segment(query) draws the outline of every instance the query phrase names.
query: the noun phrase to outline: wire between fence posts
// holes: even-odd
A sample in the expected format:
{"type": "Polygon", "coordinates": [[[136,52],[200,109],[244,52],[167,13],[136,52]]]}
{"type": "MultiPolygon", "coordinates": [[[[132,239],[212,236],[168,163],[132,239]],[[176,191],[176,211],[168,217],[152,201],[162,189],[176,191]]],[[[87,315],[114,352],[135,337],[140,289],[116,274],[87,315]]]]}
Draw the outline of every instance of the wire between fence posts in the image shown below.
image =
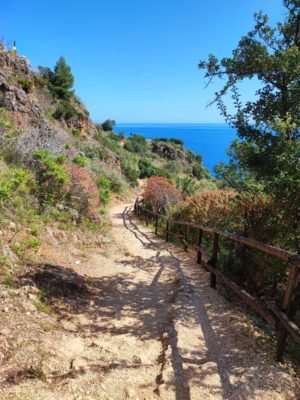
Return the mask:
{"type": "MultiPolygon", "coordinates": [[[[288,279],[282,305],[282,309],[285,314],[289,316],[290,307],[293,300],[294,295],[297,282],[297,279],[299,271],[298,267],[296,265],[290,264],[289,269],[288,279]]],[[[282,362],[287,334],[288,333],[286,327],[281,323],[279,323],[279,326],[277,342],[277,350],[276,357],[278,362],[282,362]]]]}

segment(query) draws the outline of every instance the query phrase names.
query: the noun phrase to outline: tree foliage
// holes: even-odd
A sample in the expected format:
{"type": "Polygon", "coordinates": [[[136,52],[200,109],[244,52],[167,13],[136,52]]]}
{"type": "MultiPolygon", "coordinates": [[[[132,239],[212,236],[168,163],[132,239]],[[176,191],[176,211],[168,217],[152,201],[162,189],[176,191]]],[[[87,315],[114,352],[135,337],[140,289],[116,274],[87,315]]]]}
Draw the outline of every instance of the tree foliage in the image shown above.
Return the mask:
{"type": "Polygon", "coordinates": [[[114,128],[116,124],[114,120],[108,119],[106,120],[101,124],[101,128],[105,131],[113,131],[114,128]]]}
{"type": "Polygon", "coordinates": [[[71,72],[71,69],[69,65],[68,66],[65,59],[62,55],[57,62],[54,68],[54,73],[52,83],[56,86],[62,88],[66,90],[70,90],[73,86],[74,82],[74,78],[71,72]]]}
{"type": "Polygon", "coordinates": [[[285,19],[274,27],[269,26],[268,17],[261,12],[255,15],[255,28],[239,40],[238,47],[233,50],[231,57],[219,59],[213,55],[209,55],[208,60],[199,62],[199,68],[206,70],[206,77],[209,83],[215,78],[225,79],[225,85],[216,94],[212,102],[216,102],[221,113],[232,126],[237,129],[238,139],[230,146],[230,166],[219,165],[217,169],[219,175],[239,191],[260,190],[273,195],[277,206],[278,224],[289,226],[284,229],[290,240],[282,244],[300,252],[300,94],[300,0],[286,0],[282,2],[286,11],[285,19]],[[254,100],[243,102],[238,86],[243,80],[257,78],[260,84],[254,100]],[[231,93],[236,112],[231,115],[225,103],[227,93],[231,93]]]}
{"type": "Polygon", "coordinates": [[[65,99],[69,97],[71,92],[70,91],[73,86],[74,82],[74,78],[71,72],[71,67],[67,64],[65,59],[61,56],[57,62],[55,66],[53,71],[48,67],[39,67],[39,71],[41,76],[48,86],[51,92],[57,97],[65,99]]]}

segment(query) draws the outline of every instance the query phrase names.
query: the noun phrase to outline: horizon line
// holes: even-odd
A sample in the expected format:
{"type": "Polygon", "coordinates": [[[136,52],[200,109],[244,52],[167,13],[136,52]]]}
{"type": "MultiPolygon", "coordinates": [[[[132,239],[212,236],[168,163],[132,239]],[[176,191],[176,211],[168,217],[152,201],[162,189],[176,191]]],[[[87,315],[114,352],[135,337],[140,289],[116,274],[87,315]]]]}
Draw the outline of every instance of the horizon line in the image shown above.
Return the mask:
{"type": "Polygon", "coordinates": [[[172,125],[170,124],[177,125],[181,125],[179,124],[186,125],[228,125],[229,127],[229,124],[225,122],[116,122],[116,125],[147,125],[172,125]]]}

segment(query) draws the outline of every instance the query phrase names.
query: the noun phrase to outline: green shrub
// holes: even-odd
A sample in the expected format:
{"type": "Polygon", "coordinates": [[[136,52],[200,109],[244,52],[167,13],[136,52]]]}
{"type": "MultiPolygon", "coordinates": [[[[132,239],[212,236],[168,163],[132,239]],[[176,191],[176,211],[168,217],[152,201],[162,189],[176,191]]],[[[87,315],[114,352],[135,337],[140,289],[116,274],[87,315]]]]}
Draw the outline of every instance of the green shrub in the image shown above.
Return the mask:
{"type": "Polygon", "coordinates": [[[67,161],[67,157],[63,154],[59,154],[56,158],[56,162],[61,165],[65,163],[67,161]]]}
{"type": "Polygon", "coordinates": [[[110,167],[106,165],[101,165],[100,168],[97,168],[97,174],[98,174],[105,177],[106,178],[110,181],[111,191],[115,193],[121,194],[125,189],[126,186],[126,182],[125,177],[110,167]]]}
{"type": "Polygon", "coordinates": [[[210,177],[209,171],[200,163],[194,163],[192,167],[192,173],[195,178],[200,179],[206,179],[210,177]]]}
{"type": "Polygon", "coordinates": [[[107,119],[109,120],[104,121],[101,125],[102,130],[105,131],[113,131],[113,129],[115,125],[115,121],[113,120],[107,119]]]}
{"type": "Polygon", "coordinates": [[[112,187],[110,180],[104,176],[100,176],[97,181],[97,185],[99,189],[100,193],[100,199],[103,205],[107,205],[109,203],[110,199],[111,185],[112,187]]]}
{"type": "Polygon", "coordinates": [[[176,180],[176,187],[178,190],[186,195],[191,196],[198,192],[200,188],[198,182],[194,181],[196,180],[192,178],[187,176],[183,176],[185,177],[177,177],[176,180]]]}
{"type": "Polygon", "coordinates": [[[88,163],[87,159],[83,156],[80,155],[76,155],[73,159],[73,163],[74,163],[81,166],[82,167],[84,167],[88,165],[88,163]]]}
{"type": "Polygon", "coordinates": [[[120,194],[124,191],[126,183],[125,180],[122,175],[114,173],[112,173],[109,177],[111,184],[111,190],[116,193],[120,194]]]}
{"type": "Polygon", "coordinates": [[[33,250],[31,251],[37,252],[39,249],[41,245],[41,241],[34,236],[30,235],[29,235],[25,237],[20,241],[16,242],[13,246],[13,250],[18,256],[22,257],[24,256],[26,251],[33,250]]]}
{"type": "Polygon", "coordinates": [[[63,101],[60,101],[56,109],[52,115],[55,119],[62,121],[67,121],[73,118],[75,118],[79,120],[83,120],[84,119],[84,115],[76,110],[70,103],[70,102],[66,100],[61,100],[63,101]]]}
{"type": "Polygon", "coordinates": [[[48,151],[44,150],[39,150],[33,153],[33,155],[35,162],[36,175],[38,184],[37,187],[37,195],[41,204],[41,205],[45,205],[54,204],[57,202],[65,199],[67,194],[64,187],[69,181],[69,176],[67,171],[60,165],[60,161],[50,155],[48,151]]]}
{"type": "Polygon", "coordinates": [[[90,159],[102,159],[103,155],[103,149],[95,146],[93,147],[89,146],[85,146],[83,150],[86,157],[90,159]]]}
{"type": "Polygon", "coordinates": [[[129,182],[132,186],[137,186],[138,182],[137,181],[140,175],[140,171],[137,164],[136,160],[132,158],[126,157],[125,157],[121,159],[121,168],[123,173],[129,182]]]}
{"type": "Polygon", "coordinates": [[[80,130],[76,129],[72,129],[72,131],[71,132],[74,137],[80,137],[81,135],[81,134],[80,130]]]}
{"type": "Polygon", "coordinates": [[[27,78],[23,78],[19,77],[21,78],[17,78],[17,82],[22,86],[23,90],[27,93],[32,92],[34,89],[34,82],[31,80],[25,79],[27,78]]]}
{"type": "Polygon", "coordinates": [[[29,172],[26,170],[18,167],[12,168],[5,167],[0,169],[0,199],[13,199],[17,196],[23,196],[28,194],[30,189],[28,188],[30,187],[29,183],[31,179],[29,172]]]}
{"type": "Polygon", "coordinates": [[[171,174],[176,174],[180,173],[182,169],[180,164],[177,162],[173,161],[168,163],[164,166],[164,169],[171,174]]]}
{"type": "Polygon", "coordinates": [[[152,176],[157,176],[157,170],[150,160],[146,159],[140,159],[138,163],[138,167],[140,171],[140,176],[139,176],[141,179],[148,178],[152,176]]]}
{"type": "Polygon", "coordinates": [[[130,136],[125,143],[124,148],[129,151],[133,153],[145,154],[147,151],[147,143],[145,137],[141,136],[143,135],[136,134],[134,134],[130,136]]]}
{"type": "Polygon", "coordinates": [[[12,112],[4,108],[0,107],[0,127],[4,127],[5,128],[10,129],[14,127],[13,117],[12,112]]]}
{"type": "Polygon", "coordinates": [[[183,147],[184,143],[184,141],[180,139],[174,138],[157,138],[152,140],[155,142],[167,142],[172,143],[181,147],[183,147]]]}

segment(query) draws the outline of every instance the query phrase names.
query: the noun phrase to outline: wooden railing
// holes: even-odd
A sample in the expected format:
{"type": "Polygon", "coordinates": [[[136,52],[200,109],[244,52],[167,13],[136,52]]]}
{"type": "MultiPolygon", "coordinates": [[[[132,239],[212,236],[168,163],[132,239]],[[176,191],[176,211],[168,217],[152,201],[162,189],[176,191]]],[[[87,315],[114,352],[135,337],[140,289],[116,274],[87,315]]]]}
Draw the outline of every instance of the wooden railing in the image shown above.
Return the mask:
{"type": "Polygon", "coordinates": [[[221,281],[223,285],[227,286],[249,306],[253,309],[270,325],[277,331],[277,348],[276,357],[277,361],[282,362],[286,340],[288,334],[292,336],[294,340],[300,343],[300,329],[289,317],[290,309],[295,293],[296,288],[300,274],[300,256],[294,253],[254,240],[217,229],[182,221],[175,221],[163,215],[156,213],[142,206],[142,199],[140,196],[136,199],[134,210],[137,217],[145,220],[147,224],[150,222],[154,225],[156,235],[159,229],[164,233],[166,242],[172,236],[183,245],[186,252],[190,248],[195,249],[197,256],[197,263],[202,264],[210,273],[210,286],[216,290],[217,279],[221,281]],[[218,253],[220,245],[219,240],[220,236],[234,242],[241,244],[287,262],[288,275],[281,306],[277,304],[274,298],[261,299],[251,294],[243,288],[223,274],[223,273],[218,267],[218,253]],[[212,249],[209,257],[203,245],[203,238],[205,234],[212,238],[212,249]],[[197,231],[197,238],[191,242],[189,234],[191,228],[197,231]],[[174,230],[175,225],[183,227],[179,233],[174,230]]]}

